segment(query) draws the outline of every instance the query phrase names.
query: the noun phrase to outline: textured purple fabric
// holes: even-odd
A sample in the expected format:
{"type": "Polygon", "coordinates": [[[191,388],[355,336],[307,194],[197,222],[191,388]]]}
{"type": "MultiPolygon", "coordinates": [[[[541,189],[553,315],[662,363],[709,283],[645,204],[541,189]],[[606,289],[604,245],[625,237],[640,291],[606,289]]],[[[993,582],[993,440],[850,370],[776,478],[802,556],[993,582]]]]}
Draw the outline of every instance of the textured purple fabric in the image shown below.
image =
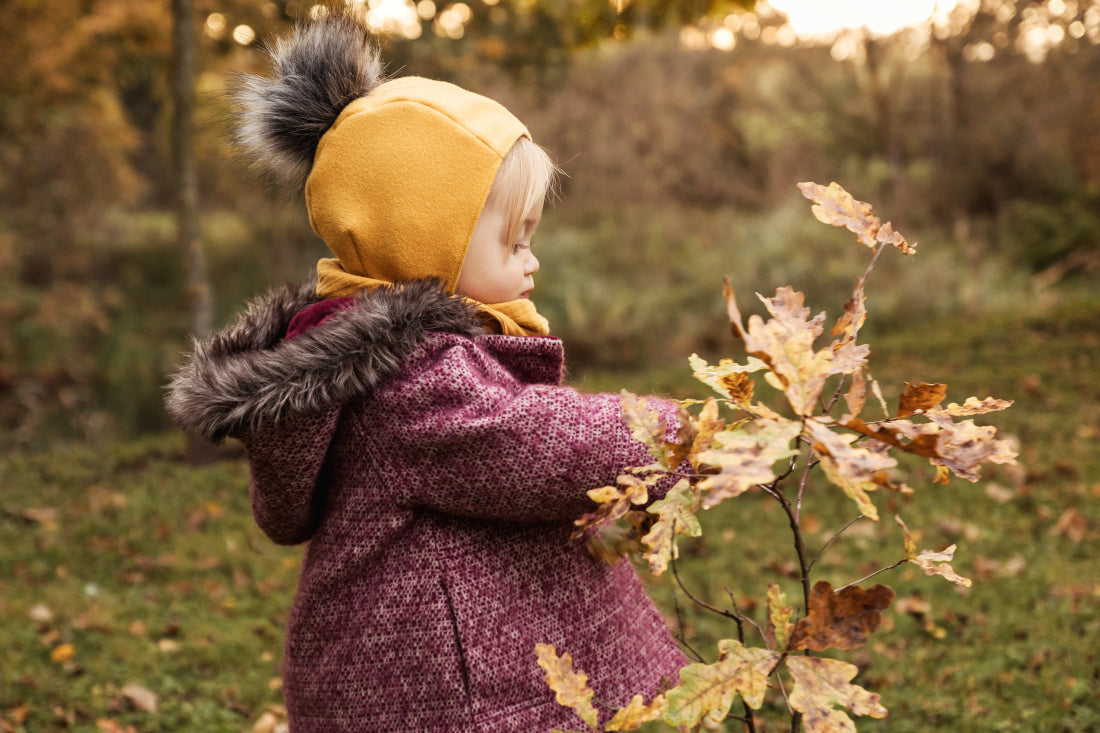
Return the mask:
{"type": "MultiPolygon", "coordinates": [[[[624,467],[649,463],[648,453],[624,427],[617,395],[586,395],[560,385],[563,361],[560,340],[432,333],[403,364],[399,374],[360,399],[314,414],[300,415],[245,435],[252,469],[251,495],[257,523],[278,543],[310,542],[288,627],[283,681],[292,733],[355,731],[541,731],[584,728],[582,722],[555,701],[536,662],[535,644],[548,643],[572,655],[576,667],[585,670],[600,702],[624,705],[633,692],[656,693],[663,675],[673,680],[685,660],[628,561],[609,567],[569,540],[573,519],[593,507],[585,491],[611,483],[624,467]]],[[[675,427],[675,404],[651,399],[675,427]]]]}

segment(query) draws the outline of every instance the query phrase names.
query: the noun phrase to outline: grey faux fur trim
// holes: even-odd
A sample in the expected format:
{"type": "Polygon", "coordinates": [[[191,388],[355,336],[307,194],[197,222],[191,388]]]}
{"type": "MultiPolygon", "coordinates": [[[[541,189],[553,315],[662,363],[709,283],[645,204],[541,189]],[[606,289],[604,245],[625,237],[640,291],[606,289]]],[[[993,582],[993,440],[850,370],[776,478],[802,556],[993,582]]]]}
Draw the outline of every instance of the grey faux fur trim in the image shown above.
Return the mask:
{"type": "Polygon", "coordinates": [[[304,188],[319,141],[346,106],[359,97],[365,96],[384,81],[379,52],[371,35],[353,8],[338,9],[334,7],[297,27],[289,37],[276,40],[269,52],[274,74],[272,78],[243,74],[238,76],[232,95],[238,107],[234,139],[255,167],[297,192],[304,188]]]}
{"type": "Polygon", "coordinates": [[[481,333],[475,309],[461,299],[447,294],[436,280],[423,280],[362,292],[351,309],[336,312],[328,321],[288,341],[283,339],[289,322],[299,310],[317,301],[313,281],[273,291],[252,302],[235,323],[202,342],[195,341],[188,360],[170,381],[166,402],[167,413],[185,430],[217,443],[226,437],[253,431],[295,415],[312,414],[367,394],[399,371],[403,363],[430,331],[446,331],[471,336],[481,333]]]}

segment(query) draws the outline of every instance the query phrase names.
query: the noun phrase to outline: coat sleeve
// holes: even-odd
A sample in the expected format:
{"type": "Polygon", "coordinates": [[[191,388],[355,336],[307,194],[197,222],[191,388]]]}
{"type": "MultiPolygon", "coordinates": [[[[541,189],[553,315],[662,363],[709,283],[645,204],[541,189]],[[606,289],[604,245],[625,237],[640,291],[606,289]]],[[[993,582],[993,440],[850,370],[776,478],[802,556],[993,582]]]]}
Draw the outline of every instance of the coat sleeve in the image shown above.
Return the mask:
{"type": "MultiPolygon", "coordinates": [[[[420,358],[408,374],[378,394],[372,409],[364,413],[363,431],[380,450],[395,503],[464,516],[533,522],[569,520],[594,509],[586,491],[613,483],[624,468],[652,463],[645,446],[634,439],[624,423],[618,394],[584,394],[568,387],[522,382],[473,342],[466,340],[420,358]]],[[[678,428],[676,403],[650,397],[649,404],[664,416],[672,436],[678,428]]]]}

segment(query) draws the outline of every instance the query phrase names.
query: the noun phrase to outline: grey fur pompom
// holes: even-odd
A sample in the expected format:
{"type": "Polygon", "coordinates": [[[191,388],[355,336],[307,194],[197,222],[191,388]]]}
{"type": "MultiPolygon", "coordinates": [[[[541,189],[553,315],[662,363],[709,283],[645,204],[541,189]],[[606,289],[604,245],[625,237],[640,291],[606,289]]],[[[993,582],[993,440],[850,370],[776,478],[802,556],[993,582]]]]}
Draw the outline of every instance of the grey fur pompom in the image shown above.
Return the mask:
{"type": "Polygon", "coordinates": [[[241,74],[232,95],[238,109],[235,130],[235,139],[252,163],[277,182],[301,191],[305,186],[320,139],[349,103],[367,94],[384,81],[379,52],[369,31],[351,10],[331,10],[297,27],[290,37],[277,40],[269,52],[274,72],[272,78],[241,74]]]}

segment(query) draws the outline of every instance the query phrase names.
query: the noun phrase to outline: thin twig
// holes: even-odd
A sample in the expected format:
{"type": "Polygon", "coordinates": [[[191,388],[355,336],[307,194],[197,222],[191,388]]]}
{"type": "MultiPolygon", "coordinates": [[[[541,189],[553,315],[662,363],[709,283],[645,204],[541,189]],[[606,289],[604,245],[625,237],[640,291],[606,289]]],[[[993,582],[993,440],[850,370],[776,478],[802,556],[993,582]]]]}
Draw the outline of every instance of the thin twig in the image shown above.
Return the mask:
{"type": "Polygon", "coordinates": [[[812,450],[812,446],[807,455],[802,474],[799,481],[794,517],[794,522],[800,524],[801,511],[804,493],[809,473],[816,464],[810,457],[812,450]]]}
{"type": "Polygon", "coordinates": [[[857,522],[865,518],[864,515],[861,514],[849,522],[834,534],[824,543],[816,554],[814,558],[809,564],[809,569],[811,570],[820,558],[824,551],[832,542],[840,537],[843,533],[857,522]]]}
{"type": "Polygon", "coordinates": [[[751,618],[743,614],[740,610],[732,591],[727,584],[724,589],[729,597],[731,603],[738,618],[737,622],[739,634],[739,639],[744,645],[745,641],[743,630],[742,621],[746,622],[755,628],[762,638],[766,640],[766,636],[763,629],[751,618]]]}
{"type": "Polygon", "coordinates": [[[834,593],[839,592],[849,587],[857,585],[867,580],[880,574],[896,568],[909,561],[907,558],[899,561],[887,567],[882,568],[866,576],[834,590],[834,593]]]}
{"type": "Polygon", "coordinates": [[[699,652],[687,641],[684,627],[679,598],[674,595],[674,602],[679,632],[679,641],[696,659],[699,663],[705,663],[705,660],[699,652]]]}
{"type": "Polygon", "coordinates": [[[799,561],[800,577],[804,598],[804,612],[808,614],[810,593],[809,572],[809,566],[807,562],[805,548],[802,538],[800,524],[791,503],[781,494],[774,495],[787,515],[794,539],[796,553],[799,561]]]}
{"type": "Polygon", "coordinates": [[[678,585],[688,598],[698,605],[706,609],[736,622],[739,617],[727,611],[718,608],[704,601],[693,594],[684,584],[678,573],[676,557],[670,558],[669,566],[678,585]]]}

